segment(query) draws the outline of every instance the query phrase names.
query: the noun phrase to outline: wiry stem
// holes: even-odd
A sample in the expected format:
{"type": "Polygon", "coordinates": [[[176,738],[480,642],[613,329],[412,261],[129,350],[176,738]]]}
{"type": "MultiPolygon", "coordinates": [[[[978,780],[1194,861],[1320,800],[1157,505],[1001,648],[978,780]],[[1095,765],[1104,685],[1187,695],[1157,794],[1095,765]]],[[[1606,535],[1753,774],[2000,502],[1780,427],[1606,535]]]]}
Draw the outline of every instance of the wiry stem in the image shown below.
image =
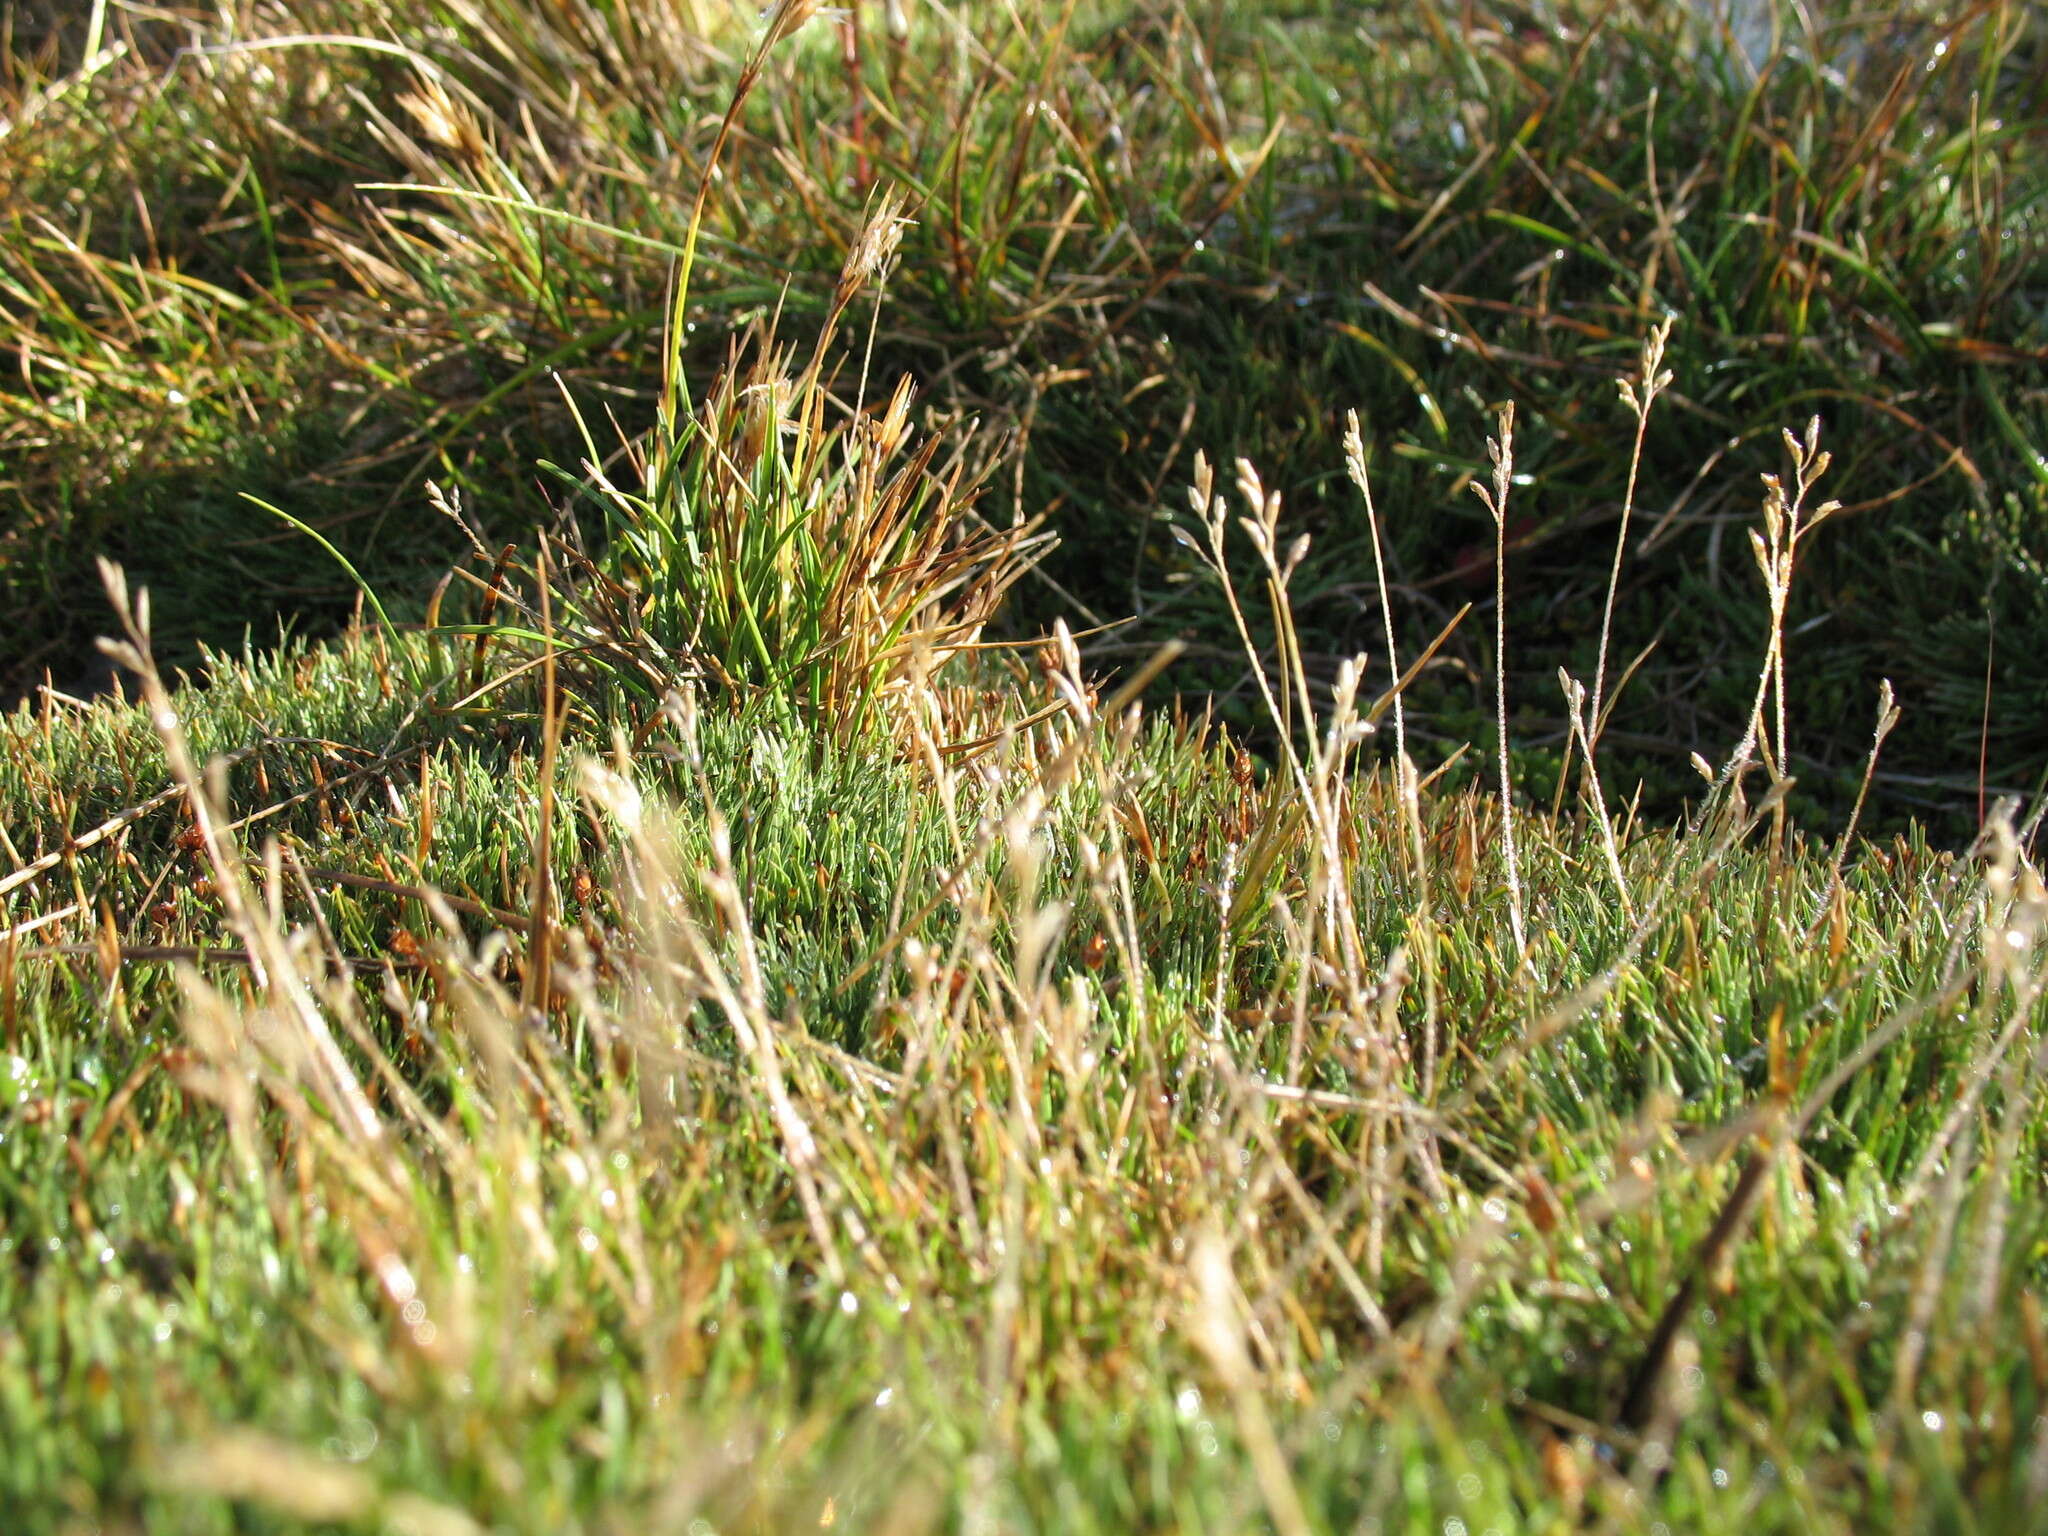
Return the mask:
{"type": "Polygon", "coordinates": [[[1363,495],[1371,537],[1377,587],[1381,607],[1395,731],[1396,797],[1410,826],[1410,853],[1419,890],[1424,864],[1419,820],[1407,813],[1415,797],[1415,769],[1407,753],[1401,667],[1398,658],[1381,532],[1364,452],[1360,422],[1356,410],[1347,412],[1344,445],[1348,473],[1363,495]]]}
{"type": "Polygon", "coordinates": [[[1496,529],[1495,573],[1496,623],[1495,671],[1499,792],[1503,821],[1504,850],[1512,930],[1519,967],[1527,945],[1513,812],[1506,699],[1505,552],[1506,511],[1513,472],[1513,403],[1502,405],[1497,438],[1489,440],[1488,451],[1494,470],[1491,490],[1481,483],[1473,487],[1493,517],[1496,529]]]}
{"type": "Polygon", "coordinates": [[[1622,510],[1604,604],[1588,728],[1586,772],[1591,776],[1596,770],[1592,755],[1604,728],[1606,716],[1605,684],[1619,580],[1633,509],[1650,410],[1656,396],[1672,381],[1672,374],[1661,367],[1672,320],[1668,315],[1646,339],[1641,356],[1640,384],[1625,379],[1618,381],[1619,393],[1636,418],[1636,427],[1622,510]]]}

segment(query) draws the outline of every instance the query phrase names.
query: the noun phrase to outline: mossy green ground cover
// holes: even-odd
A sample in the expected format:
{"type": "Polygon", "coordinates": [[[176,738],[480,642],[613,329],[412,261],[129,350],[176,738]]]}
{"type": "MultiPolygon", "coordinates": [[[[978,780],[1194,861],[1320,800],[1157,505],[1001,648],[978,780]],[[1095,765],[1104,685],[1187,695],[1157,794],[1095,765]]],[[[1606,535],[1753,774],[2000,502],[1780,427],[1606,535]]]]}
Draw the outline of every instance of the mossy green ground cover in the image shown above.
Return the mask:
{"type": "Polygon", "coordinates": [[[2041,610],[2041,19],[2027,7],[1795,17],[1760,75],[1680,12],[1111,6],[829,13],[483,2],[427,12],[341,4],[241,15],[8,7],[0,317],[23,364],[6,395],[5,658],[17,685],[125,636],[123,693],[87,703],[41,692],[0,721],[0,1490],[20,1530],[2022,1530],[2048,1505],[2043,892],[2032,852],[2042,737],[2041,610]],[[106,553],[150,603],[103,591],[106,553]]]}
{"type": "MultiPolygon", "coordinates": [[[[1493,808],[1469,794],[1426,798],[1421,887],[1387,786],[1361,779],[1343,809],[1363,987],[1347,1004],[1339,954],[1299,952],[1313,853],[1232,752],[1164,723],[1123,742],[1101,731],[1062,790],[1059,740],[1020,738],[979,772],[935,777],[880,744],[822,755],[809,737],[712,718],[651,740],[631,778],[678,809],[656,864],[598,803],[556,823],[566,997],[547,1014],[521,1014],[517,957],[483,907],[525,911],[539,759],[532,735],[435,724],[386,691],[391,661],[371,643],[263,662],[182,703],[198,751],[262,745],[228,774],[225,810],[268,817],[280,861],[256,883],[300,931],[295,962],[361,1080],[371,1132],[329,1103],[272,982],[206,955],[242,946],[175,803],[11,896],[11,918],[90,913],[9,944],[4,1171],[7,1488],[34,1528],[640,1529],[651,1526],[1068,1529],[1632,1528],[2024,1528],[2042,1468],[2040,1291],[2048,1218],[2040,1184],[2038,884],[1907,841],[1859,852],[1837,886],[1825,847],[1770,851],[1767,828],[1637,834],[1625,851],[1639,916],[1623,920],[1589,840],[1549,828],[1522,844],[1531,951],[1512,956],[1493,808]],[[1273,836],[1272,895],[1229,928],[1201,870],[1246,869],[1273,836]],[[762,1029],[810,1141],[799,1159],[743,1040],[762,1029]],[[1252,1467],[1272,1444],[1305,1524],[1270,1514],[1252,1467]],[[1680,1329],[1637,1406],[1659,1319],[1677,1302],[1680,1329]],[[924,946],[854,979],[898,923],[924,946]],[[439,935],[413,887],[469,902],[439,935]],[[728,1015],[702,964],[744,1000],[728,1015]],[[700,953],[671,926],[698,913],[700,953]]],[[[102,705],[88,720],[11,726],[5,816],[25,860],[131,805],[168,775],[145,712],[102,705]]]]}

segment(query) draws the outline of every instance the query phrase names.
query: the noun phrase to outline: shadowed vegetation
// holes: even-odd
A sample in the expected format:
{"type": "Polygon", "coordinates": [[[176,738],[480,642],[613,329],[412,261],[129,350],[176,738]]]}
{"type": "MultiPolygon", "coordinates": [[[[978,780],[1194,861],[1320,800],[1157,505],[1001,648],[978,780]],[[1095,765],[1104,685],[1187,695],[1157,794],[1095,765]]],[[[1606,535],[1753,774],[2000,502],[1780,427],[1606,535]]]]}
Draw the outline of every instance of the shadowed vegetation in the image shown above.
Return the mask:
{"type": "MultiPolygon", "coordinates": [[[[2034,9],[1986,2],[1953,14],[1816,12],[1759,71],[1682,7],[1499,11],[1054,6],[1025,17],[866,7],[808,29],[763,61],[724,134],[722,171],[703,203],[683,365],[701,385],[735,331],[773,311],[803,350],[824,322],[887,385],[909,370],[934,408],[1010,445],[985,510],[997,524],[1043,521],[1063,542],[1014,612],[1025,633],[1058,614],[1141,621],[1090,643],[1108,665],[1179,633],[1240,726],[1257,727],[1226,615],[1161,523],[1194,450],[1255,459],[1318,539],[1295,596],[1317,682],[1382,627],[1358,503],[1334,475],[1344,410],[1362,410],[1409,647],[1491,584],[1469,450],[1502,399],[1521,408],[1523,491],[1509,554],[1521,615],[1513,661],[1533,771],[1554,773],[1567,734],[1553,673],[1589,667],[1595,599],[1625,495],[1629,418],[1612,393],[1647,329],[1670,313],[1672,386],[1645,439],[1615,644],[1646,657],[1619,701],[1610,741],[1665,808],[1688,782],[1684,759],[1741,729],[1750,631],[1744,529],[1783,422],[1827,418],[1846,517],[1810,550],[1793,629],[1803,650],[1801,794],[1814,816],[1842,817],[1859,773],[1865,700],[1889,676],[1907,711],[1873,791],[1880,823],[1913,810],[1975,825],[1983,788],[2033,789],[2048,690],[2025,636],[2044,619],[2043,43],[2034,9]],[[832,294],[875,196],[906,198],[897,274],[885,292],[842,312],[832,294]]],[[[28,615],[5,659],[20,687],[43,665],[85,654],[96,550],[155,560],[165,643],[269,641],[278,613],[331,624],[354,596],[322,553],[231,493],[247,489],[323,528],[409,614],[461,540],[444,520],[416,515],[429,478],[460,492],[482,528],[521,539],[559,514],[535,461],[581,456],[568,405],[637,433],[653,419],[667,285],[751,45],[746,18],[681,2],[556,13],[501,1],[426,11],[355,4],[250,13],[233,33],[109,10],[103,36],[126,51],[68,89],[59,37],[9,54],[16,128],[7,141],[7,343],[30,363],[13,392],[7,579],[28,615]],[[363,44],[266,44],[282,34],[362,36],[363,44]]],[[[1483,737],[1490,658],[1462,631],[1410,692],[1418,730],[1443,743],[1483,737]]]]}

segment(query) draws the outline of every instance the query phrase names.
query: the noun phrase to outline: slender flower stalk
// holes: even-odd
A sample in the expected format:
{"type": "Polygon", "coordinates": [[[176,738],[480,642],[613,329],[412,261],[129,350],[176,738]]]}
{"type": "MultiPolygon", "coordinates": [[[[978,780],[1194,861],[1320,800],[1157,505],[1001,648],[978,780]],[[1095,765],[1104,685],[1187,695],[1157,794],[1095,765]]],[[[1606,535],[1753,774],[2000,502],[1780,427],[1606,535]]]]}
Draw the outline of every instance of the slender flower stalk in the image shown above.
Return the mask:
{"type": "Polygon", "coordinates": [[[1495,666],[1498,776],[1511,921],[1518,966],[1527,950],[1527,943],[1512,800],[1506,699],[1505,540],[1507,505],[1513,478],[1513,402],[1501,406],[1497,437],[1488,441],[1488,453],[1493,466],[1492,487],[1475,482],[1473,489],[1488,508],[1496,527],[1495,576],[1496,620],[1495,666]]]}
{"type": "Polygon", "coordinates": [[[1618,584],[1630,526],[1651,406],[1659,393],[1672,382],[1673,374],[1662,367],[1665,348],[1673,321],[1669,315],[1647,337],[1642,350],[1639,380],[1617,380],[1619,395],[1635,417],[1636,426],[1622,510],[1603,610],[1597,660],[1588,724],[1587,773],[1594,773],[1593,753],[1606,723],[1606,678],[1618,584]]]}

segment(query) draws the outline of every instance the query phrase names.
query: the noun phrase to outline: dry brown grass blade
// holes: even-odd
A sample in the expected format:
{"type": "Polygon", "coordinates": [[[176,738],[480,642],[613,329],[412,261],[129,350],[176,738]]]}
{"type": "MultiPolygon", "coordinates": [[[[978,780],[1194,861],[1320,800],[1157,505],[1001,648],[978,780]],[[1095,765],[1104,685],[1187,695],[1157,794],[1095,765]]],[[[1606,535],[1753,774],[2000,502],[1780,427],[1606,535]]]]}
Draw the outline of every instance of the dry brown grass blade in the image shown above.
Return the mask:
{"type": "MultiPolygon", "coordinates": [[[[110,956],[119,964],[127,965],[176,963],[233,965],[260,972],[264,964],[262,957],[247,948],[192,945],[104,945],[97,943],[71,943],[23,949],[17,953],[21,960],[48,960],[110,956]]],[[[389,967],[401,970],[419,969],[419,961],[397,956],[377,958],[342,956],[341,961],[358,974],[369,976],[380,975],[389,967]]]]}
{"type": "Polygon", "coordinates": [[[174,785],[138,804],[115,814],[88,831],[67,841],[65,846],[33,861],[0,878],[0,896],[4,896],[63,864],[69,858],[88,850],[155,811],[183,796],[184,787],[174,785]]]}
{"type": "Polygon", "coordinates": [[[488,920],[514,932],[527,933],[530,929],[529,919],[520,914],[421,885],[412,885],[331,869],[308,866],[303,872],[314,880],[392,895],[429,905],[439,903],[454,912],[488,920]]]}
{"type": "Polygon", "coordinates": [[[1755,1132],[1762,1143],[1748,1153],[1734,1187],[1713,1224],[1696,1249],[1683,1281],[1666,1303],[1646,1345],[1643,1359],[1631,1375],[1618,1412],[1618,1421],[1625,1429],[1641,1429],[1651,1422],[1675,1346],[1702,1283],[1714,1272],[1743,1230],[1763,1191],[1765,1179],[1781,1154],[1773,1139],[1781,1114],[1755,1132]]]}

